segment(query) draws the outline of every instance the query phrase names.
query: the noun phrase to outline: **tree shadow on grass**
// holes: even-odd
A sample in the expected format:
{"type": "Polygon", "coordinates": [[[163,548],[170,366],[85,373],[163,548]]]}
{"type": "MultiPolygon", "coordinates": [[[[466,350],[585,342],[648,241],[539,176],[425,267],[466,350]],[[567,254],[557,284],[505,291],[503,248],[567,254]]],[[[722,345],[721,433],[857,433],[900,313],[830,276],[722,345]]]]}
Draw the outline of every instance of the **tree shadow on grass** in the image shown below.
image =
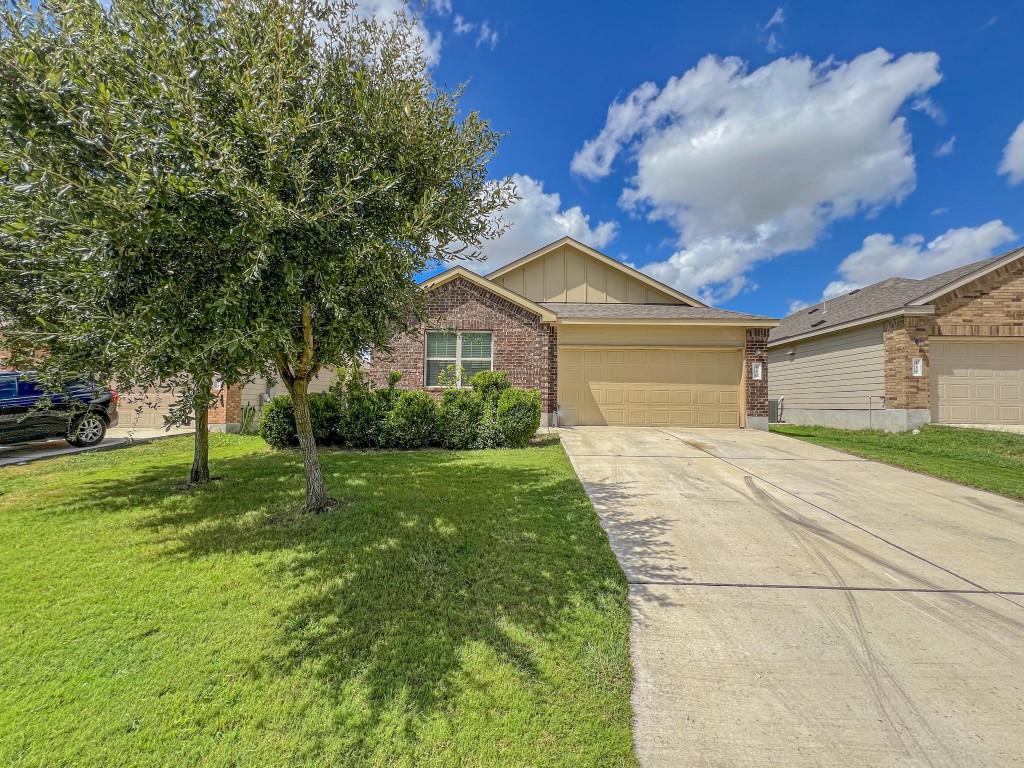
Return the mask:
{"type": "MultiPolygon", "coordinates": [[[[465,683],[464,662],[468,649],[482,648],[525,680],[541,680],[545,676],[547,643],[588,611],[601,612],[625,601],[625,583],[588,500],[571,470],[548,466],[561,454],[528,449],[522,452],[321,453],[329,491],[342,507],[324,515],[302,515],[303,484],[300,457],[290,451],[212,462],[221,482],[171,499],[170,485],[180,479],[180,466],[155,467],[115,483],[98,482],[85,489],[96,508],[137,507],[153,510],[136,521],[136,527],[161,546],[162,556],[200,560],[211,556],[272,554],[266,576],[295,594],[279,618],[280,646],[264,661],[283,675],[314,675],[341,710],[359,709],[358,717],[393,717],[396,705],[410,718],[449,708],[453,681],[465,683]]],[[[602,503],[614,504],[615,487],[602,486],[602,503]]]]}

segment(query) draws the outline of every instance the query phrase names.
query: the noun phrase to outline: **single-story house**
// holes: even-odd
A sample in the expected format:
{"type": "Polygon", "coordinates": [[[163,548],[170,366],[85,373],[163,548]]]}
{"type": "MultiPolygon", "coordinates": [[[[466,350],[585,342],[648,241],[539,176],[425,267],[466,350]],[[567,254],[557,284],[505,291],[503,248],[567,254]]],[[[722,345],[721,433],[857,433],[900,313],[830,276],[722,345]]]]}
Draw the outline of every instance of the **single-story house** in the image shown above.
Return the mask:
{"type": "Polygon", "coordinates": [[[563,238],[483,276],[457,265],[425,281],[422,286],[428,293],[427,322],[395,339],[391,354],[373,353],[365,368],[374,382],[381,385],[391,370],[403,371],[402,388],[426,390],[440,396],[443,371],[464,370],[467,377],[480,370],[505,370],[514,385],[541,391],[543,423],[563,425],[645,425],[767,428],[767,339],[775,319],[711,308],[699,301],[571,238],[563,238]]]}
{"type": "Polygon", "coordinates": [[[850,428],[878,428],[894,431],[911,429],[930,422],[946,424],[1024,425],[1024,247],[1013,251],[923,279],[891,278],[801,310],[784,318],[769,336],[769,399],[779,400],[779,418],[788,423],[850,428]]]}

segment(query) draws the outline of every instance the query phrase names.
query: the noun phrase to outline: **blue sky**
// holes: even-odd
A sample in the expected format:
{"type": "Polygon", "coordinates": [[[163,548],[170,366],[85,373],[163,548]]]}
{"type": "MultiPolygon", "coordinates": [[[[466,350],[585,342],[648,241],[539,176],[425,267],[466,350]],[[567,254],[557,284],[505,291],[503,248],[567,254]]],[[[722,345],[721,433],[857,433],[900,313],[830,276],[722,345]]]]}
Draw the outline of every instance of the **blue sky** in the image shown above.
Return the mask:
{"type": "MultiPolygon", "coordinates": [[[[938,0],[931,2],[648,2],[634,5],[600,1],[492,3],[431,0],[421,20],[432,49],[434,79],[449,86],[468,81],[464,106],[477,109],[507,136],[491,169],[494,176],[515,175],[524,199],[508,212],[512,232],[487,249],[491,269],[567,233],[707,301],[731,309],[781,316],[795,306],[897,274],[918,278],[1002,252],[1024,241],[1024,126],[1024,77],[1020,41],[1024,26],[1024,3],[938,0]]],[[[384,11],[398,0],[365,0],[364,6],[384,11]]]]}

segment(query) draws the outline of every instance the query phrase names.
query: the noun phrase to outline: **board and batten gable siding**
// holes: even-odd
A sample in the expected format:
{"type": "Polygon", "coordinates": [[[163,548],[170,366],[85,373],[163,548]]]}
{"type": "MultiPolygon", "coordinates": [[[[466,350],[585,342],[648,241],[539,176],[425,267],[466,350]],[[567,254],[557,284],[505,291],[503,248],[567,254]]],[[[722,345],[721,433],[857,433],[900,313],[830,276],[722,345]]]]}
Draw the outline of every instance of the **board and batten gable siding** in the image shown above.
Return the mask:
{"type": "MultiPolygon", "coordinates": [[[[884,367],[885,355],[882,323],[878,323],[772,347],[768,353],[769,378],[769,399],[784,398],[784,409],[866,410],[869,406],[869,397],[885,395],[884,367]],[[794,349],[796,354],[787,354],[794,349]]],[[[874,408],[882,405],[875,399],[874,408]]]]}
{"type": "Polygon", "coordinates": [[[585,253],[568,243],[541,258],[537,258],[494,279],[495,283],[534,302],[665,304],[682,304],[680,300],[632,276],[585,253]]]}

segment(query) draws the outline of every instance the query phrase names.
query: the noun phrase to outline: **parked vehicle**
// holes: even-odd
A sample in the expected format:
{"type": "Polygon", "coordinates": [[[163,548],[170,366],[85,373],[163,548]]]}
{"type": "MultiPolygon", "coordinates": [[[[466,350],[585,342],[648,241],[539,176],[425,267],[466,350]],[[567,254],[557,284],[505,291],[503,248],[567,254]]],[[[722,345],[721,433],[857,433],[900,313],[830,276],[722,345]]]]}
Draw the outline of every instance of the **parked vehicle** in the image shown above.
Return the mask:
{"type": "Polygon", "coordinates": [[[118,424],[117,393],[109,388],[82,381],[70,382],[61,393],[48,392],[38,381],[33,372],[0,372],[0,444],[10,444],[64,437],[73,446],[88,447],[102,442],[108,428],[118,424]]]}

